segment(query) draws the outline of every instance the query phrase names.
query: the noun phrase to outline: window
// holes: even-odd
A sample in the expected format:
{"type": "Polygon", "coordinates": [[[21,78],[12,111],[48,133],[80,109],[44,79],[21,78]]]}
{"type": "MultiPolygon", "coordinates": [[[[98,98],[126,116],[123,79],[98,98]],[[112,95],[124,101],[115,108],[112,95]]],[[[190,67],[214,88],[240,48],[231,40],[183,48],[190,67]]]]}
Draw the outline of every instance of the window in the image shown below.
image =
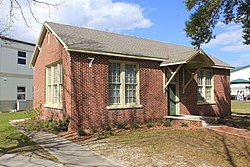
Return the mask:
{"type": "Polygon", "coordinates": [[[120,79],[120,64],[118,63],[110,63],[109,66],[109,103],[112,104],[120,104],[120,88],[121,84],[120,79]]]}
{"type": "Polygon", "coordinates": [[[46,103],[48,107],[59,108],[63,107],[62,106],[62,65],[60,64],[53,64],[55,65],[48,66],[46,70],[46,103]]]}
{"type": "Polygon", "coordinates": [[[131,63],[125,62],[112,62],[110,63],[109,64],[109,105],[114,107],[114,108],[119,107],[123,108],[130,107],[140,107],[139,102],[139,96],[138,75],[138,64],[131,63]]]}
{"type": "Polygon", "coordinates": [[[136,103],[136,93],[137,81],[136,76],[137,72],[136,65],[134,65],[126,64],[125,67],[125,102],[128,103],[136,103]]]}
{"type": "Polygon", "coordinates": [[[17,100],[25,100],[26,92],[26,87],[17,87],[17,100]]]}
{"type": "Polygon", "coordinates": [[[26,65],[26,52],[18,51],[18,56],[17,63],[19,64],[26,65]]]}
{"type": "Polygon", "coordinates": [[[213,76],[212,71],[206,70],[200,70],[198,73],[198,102],[213,102],[214,98],[213,100],[213,76]]]}

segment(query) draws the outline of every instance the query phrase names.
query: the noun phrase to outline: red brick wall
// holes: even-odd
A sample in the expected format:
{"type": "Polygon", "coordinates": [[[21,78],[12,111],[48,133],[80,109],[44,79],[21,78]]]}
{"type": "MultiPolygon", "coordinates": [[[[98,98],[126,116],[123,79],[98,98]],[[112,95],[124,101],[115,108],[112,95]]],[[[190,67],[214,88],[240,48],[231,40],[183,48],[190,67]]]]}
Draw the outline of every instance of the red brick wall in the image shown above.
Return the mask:
{"type": "MultiPolygon", "coordinates": [[[[44,105],[46,100],[46,72],[45,74],[46,66],[57,61],[62,61],[63,65],[63,110],[58,110],[50,108],[44,108],[44,118],[54,115],[54,117],[61,118],[66,114],[71,117],[70,128],[75,129],[79,127],[87,128],[92,126],[97,127],[102,127],[108,124],[113,124],[117,122],[133,122],[144,123],[150,121],[157,121],[162,120],[165,115],[168,115],[166,94],[163,93],[163,76],[162,69],[156,61],[143,60],[124,58],[112,57],[108,56],[73,52],[68,55],[61,44],[55,38],[51,33],[50,38],[50,43],[47,42],[47,34],[44,40],[34,68],[34,107],[40,103],[44,105]],[[142,108],[136,109],[115,109],[109,110],[105,108],[108,106],[108,64],[109,60],[117,60],[135,62],[139,63],[140,101],[142,108]],[[91,68],[89,66],[89,56],[95,58],[91,68]]],[[[182,69],[180,69],[180,114],[209,115],[228,116],[230,113],[230,85],[229,70],[217,69],[213,69],[214,73],[215,100],[217,104],[211,105],[197,105],[197,77],[196,75],[187,88],[184,95],[182,92],[182,69]]]]}
{"type": "MultiPolygon", "coordinates": [[[[214,78],[214,96],[215,104],[210,104],[212,105],[206,104],[198,105],[197,102],[198,101],[197,92],[198,88],[197,83],[197,75],[194,76],[194,78],[186,89],[184,94],[182,93],[183,87],[182,89],[182,84],[180,84],[180,102],[181,100],[180,107],[180,113],[186,115],[195,115],[216,116],[220,116],[225,117],[230,115],[231,113],[230,89],[230,71],[225,69],[211,69],[213,70],[214,78]]],[[[180,76],[182,76],[182,70],[180,70],[180,76]]],[[[180,77],[180,83],[182,83],[182,77],[180,77]]]]}
{"type": "Polygon", "coordinates": [[[162,120],[165,115],[167,115],[165,94],[163,96],[163,84],[162,80],[163,76],[161,68],[160,68],[158,63],[159,62],[124,58],[112,57],[101,55],[95,55],[79,53],[71,53],[71,58],[72,62],[71,66],[72,70],[72,95],[73,93],[72,101],[73,121],[75,127],[80,126],[87,128],[90,126],[94,126],[98,127],[119,122],[125,122],[129,123],[131,122],[144,123],[148,121],[158,120],[162,120]],[[143,107],[140,109],[117,109],[107,110],[108,102],[108,64],[109,60],[116,60],[136,62],[139,64],[140,92],[140,102],[143,107]],[[89,61],[88,57],[94,57],[95,59],[91,67],[89,67],[89,61]]]}
{"type": "Polygon", "coordinates": [[[68,56],[62,45],[58,42],[54,36],[50,33],[49,38],[47,33],[42,44],[40,53],[39,54],[36,62],[34,66],[34,98],[33,105],[36,109],[41,103],[43,107],[46,102],[46,66],[55,62],[60,61],[63,63],[63,77],[64,79],[63,84],[64,88],[63,95],[64,93],[63,100],[64,101],[63,106],[64,110],[60,110],[49,108],[44,108],[43,117],[46,118],[52,115],[56,118],[61,118],[66,114],[66,110],[68,115],[70,115],[71,109],[71,105],[70,101],[71,95],[71,77],[70,66],[70,56],[68,56]]]}

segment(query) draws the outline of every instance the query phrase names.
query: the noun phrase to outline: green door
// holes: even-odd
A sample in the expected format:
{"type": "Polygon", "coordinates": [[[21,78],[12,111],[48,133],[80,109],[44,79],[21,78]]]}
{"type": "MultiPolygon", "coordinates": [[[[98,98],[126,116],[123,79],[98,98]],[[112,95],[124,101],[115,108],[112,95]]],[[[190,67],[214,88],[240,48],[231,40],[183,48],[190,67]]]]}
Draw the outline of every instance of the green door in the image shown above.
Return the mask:
{"type": "Polygon", "coordinates": [[[169,115],[176,115],[176,85],[174,84],[169,84],[168,87],[168,111],[169,115]]]}

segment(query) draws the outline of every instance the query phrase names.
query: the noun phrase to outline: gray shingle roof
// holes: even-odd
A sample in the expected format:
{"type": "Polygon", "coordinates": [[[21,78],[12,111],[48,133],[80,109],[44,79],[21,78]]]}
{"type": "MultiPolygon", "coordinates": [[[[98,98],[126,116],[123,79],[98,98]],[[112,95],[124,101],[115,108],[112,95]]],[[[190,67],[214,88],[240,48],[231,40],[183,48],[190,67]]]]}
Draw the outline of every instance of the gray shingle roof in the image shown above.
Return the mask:
{"type": "MultiPolygon", "coordinates": [[[[142,57],[146,57],[164,59],[166,64],[186,61],[195,54],[197,50],[191,47],[184,46],[175,44],[166,43],[158,41],[142,38],[119,34],[90,29],[66,25],[55,23],[50,22],[46,22],[46,23],[68,47],[68,49],[103,52],[112,53],[142,57]]],[[[221,65],[224,67],[228,67],[229,65],[213,57],[211,59],[215,60],[216,64],[221,65]]]]}
{"type": "Polygon", "coordinates": [[[224,62],[213,56],[208,54],[208,55],[213,62],[214,62],[216,66],[227,67],[233,68],[234,67],[224,62]]]}

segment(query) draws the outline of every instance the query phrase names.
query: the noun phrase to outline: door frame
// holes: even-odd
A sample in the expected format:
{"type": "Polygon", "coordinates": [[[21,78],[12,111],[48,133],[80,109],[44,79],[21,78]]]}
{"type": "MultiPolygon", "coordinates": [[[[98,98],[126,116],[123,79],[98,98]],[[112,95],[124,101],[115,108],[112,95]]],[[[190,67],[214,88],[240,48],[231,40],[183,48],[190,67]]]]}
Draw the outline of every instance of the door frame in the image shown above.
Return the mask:
{"type": "MultiPolygon", "coordinates": [[[[175,106],[176,110],[175,113],[177,114],[175,115],[180,115],[180,105],[179,90],[179,85],[180,87],[179,81],[180,83],[179,78],[179,72],[177,72],[175,76],[176,77],[176,81],[172,81],[168,84],[171,85],[169,84],[175,85],[175,87],[176,95],[175,93],[176,98],[175,96],[176,104],[176,108],[175,106]]],[[[169,105],[168,107],[168,114],[170,115],[169,109],[169,105]]],[[[166,95],[169,96],[169,94],[166,95]]],[[[169,104],[169,100],[168,103],[169,104]]]]}

